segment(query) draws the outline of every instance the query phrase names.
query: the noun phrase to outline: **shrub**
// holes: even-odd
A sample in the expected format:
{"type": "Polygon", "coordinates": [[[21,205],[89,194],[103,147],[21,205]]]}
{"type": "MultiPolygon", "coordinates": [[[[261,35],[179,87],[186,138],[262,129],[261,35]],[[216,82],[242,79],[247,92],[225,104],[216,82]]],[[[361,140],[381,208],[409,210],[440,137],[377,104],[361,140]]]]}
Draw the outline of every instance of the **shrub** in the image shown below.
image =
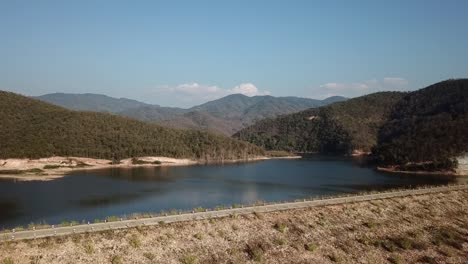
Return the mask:
{"type": "Polygon", "coordinates": [[[188,256],[184,256],[181,260],[182,263],[185,264],[196,264],[198,263],[198,259],[195,256],[191,255],[186,255],[188,256]]]}
{"type": "Polygon", "coordinates": [[[432,243],[436,245],[446,244],[455,248],[461,250],[463,249],[463,245],[465,241],[465,238],[458,233],[454,228],[448,227],[444,227],[446,228],[441,228],[437,230],[433,231],[433,234],[432,243]]]}
{"type": "Polygon", "coordinates": [[[441,254],[447,257],[450,257],[455,255],[456,253],[454,249],[450,247],[446,246],[441,246],[438,250],[441,254]]]}
{"type": "Polygon", "coordinates": [[[248,244],[245,250],[248,255],[250,259],[258,262],[262,260],[263,259],[264,251],[261,244],[257,243],[258,244],[248,244]]]}
{"type": "Polygon", "coordinates": [[[111,162],[108,164],[112,165],[116,165],[121,164],[121,163],[120,159],[112,158],[111,162]]]}
{"type": "Polygon", "coordinates": [[[423,256],[418,259],[418,262],[430,264],[436,264],[438,263],[436,259],[434,257],[428,256],[423,256]]]}
{"type": "Polygon", "coordinates": [[[137,165],[147,164],[147,162],[142,160],[138,160],[140,159],[134,157],[131,161],[132,161],[132,164],[137,165]]]}
{"type": "Polygon", "coordinates": [[[40,262],[41,256],[37,256],[38,255],[34,256],[30,256],[30,263],[33,264],[39,264],[40,262]]]}
{"type": "Polygon", "coordinates": [[[307,251],[314,252],[318,247],[319,246],[315,243],[307,243],[309,244],[305,244],[304,247],[307,251]]]}
{"type": "Polygon", "coordinates": [[[19,170],[0,170],[0,174],[10,175],[14,175],[23,173],[23,171],[19,170]]]}
{"type": "Polygon", "coordinates": [[[46,165],[42,168],[45,169],[55,169],[63,167],[64,166],[58,165],[53,165],[47,164],[49,165],[46,165]]]}
{"type": "Polygon", "coordinates": [[[428,242],[420,240],[415,240],[417,241],[413,241],[412,249],[413,247],[413,249],[422,250],[426,250],[428,247],[428,242]]]}
{"type": "Polygon", "coordinates": [[[24,172],[32,173],[39,174],[40,174],[44,172],[42,169],[36,168],[31,168],[33,169],[29,169],[24,172]]]}
{"type": "Polygon", "coordinates": [[[144,254],[143,252],[143,256],[149,260],[151,261],[154,260],[155,256],[153,253],[149,252],[145,252],[144,254]]]}
{"type": "Polygon", "coordinates": [[[395,241],[398,246],[403,249],[408,250],[413,248],[413,241],[411,239],[403,237],[399,237],[401,238],[397,238],[396,241],[395,241]]]}
{"type": "Polygon", "coordinates": [[[278,245],[285,245],[287,241],[285,239],[281,238],[278,238],[273,241],[278,245]]]}
{"type": "Polygon", "coordinates": [[[5,258],[2,262],[2,264],[14,264],[14,261],[10,258],[5,258]]]}
{"type": "Polygon", "coordinates": [[[88,241],[89,242],[87,242],[83,245],[85,252],[86,253],[90,255],[94,253],[95,251],[94,247],[92,243],[88,241]]]}
{"type": "Polygon", "coordinates": [[[263,214],[258,212],[255,212],[253,213],[257,219],[261,220],[265,219],[264,218],[263,214]]]}
{"type": "Polygon", "coordinates": [[[120,219],[116,216],[109,216],[105,219],[109,222],[114,222],[119,220],[120,219]]]}
{"type": "Polygon", "coordinates": [[[133,157],[131,161],[132,161],[132,164],[139,165],[149,164],[153,164],[157,165],[161,164],[161,161],[157,160],[153,161],[153,162],[141,160],[137,158],[133,157]]]}
{"type": "Polygon", "coordinates": [[[380,246],[386,250],[390,252],[394,252],[398,250],[398,246],[391,240],[381,240],[383,241],[378,241],[374,242],[375,247],[376,246],[380,246]]]}
{"type": "Polygon", "coordinates": [[[81,161],[78,161],[76,166],[74,167],[81,168],[85,167],[89,167],[92,166],[81,161]]]}
{"type": "Polygon", "coordinates": [[[196,233],[194,236],[196,239],[201,240],[203,239],[203,235],[200,233],[196,233]]]}
{"type": "Polygon", "coordinates": [[[268,157],[273,157],[271,158],[278,157],[286,157],[293,156],[294,154],[290,152],[284,151],[278,150],[280,151],[270,150],[272,151],[267,151],[266,154],[268,157]]]}
{"type": "Polygon", "coordinates": [[[134,248],[139,248],[141,246],[141,242],[138,236],[136,235],[132,235],[129,240],[129,244],[134,248]]]}
{"type": "Polygon", "coordinates": [[[202,207],[198,207],[193,209],[195,210],[193,211],[198,212],[203,212],[206,210],[202,207]]]}
{"type": "Polygon", "coordinates": [[[120,256],[116,255],[111,258],[111,263],[114,264],[123,264],[122,259],[120,256]]]}
{"type": "Polygon", "coordinates": [[[390,263],[397,264],[402,264],[404,263],[404,259],[399,255],[393,255],[388,258],[388,259],[390,263]]]}
{"type": "Polygon", "coordinates": [[[329,259],[333,262],[342,262],[343,258],[342,260],[342,257],[335,252],[333,253],[330,255],[329,254],[329,259]]]}
{"type": "Polygon", "coordinates": [[[274,228],[278,231],[282,233],[284,233],[288,231],[288,227],[287,224],[283,223],[276,223],[274,226],[274,228]]]}
{"type": "Polygon", "coordinates": [[[49,237],[46,238],[40,243],[38,245],[39,248],[49,248],[53,246],[53,240],[49,237]]]}
{"type": "Polygon", "coordinates": [[[363,223],[364,226],[370,229],[371,229],[377,226],[378,225],[374,222],[371,221],[363,223]]]}

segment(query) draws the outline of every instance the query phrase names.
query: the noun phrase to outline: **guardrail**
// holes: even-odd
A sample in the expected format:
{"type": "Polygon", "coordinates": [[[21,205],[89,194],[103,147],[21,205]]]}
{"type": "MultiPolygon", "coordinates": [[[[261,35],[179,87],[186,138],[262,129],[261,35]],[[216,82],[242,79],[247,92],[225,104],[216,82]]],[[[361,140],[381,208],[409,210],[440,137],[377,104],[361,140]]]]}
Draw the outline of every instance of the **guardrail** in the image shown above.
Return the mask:
{"type": "Polygon", "coordinates": [[[239,215],[255,213],[262,213],[320,206],[341,204],[345,203],[366,201],[380,199],[384,199],[408,196],[468,189],[468,184],[460,184],[458,185],[452,185],[433,187],[425,187],[414,189],[391,191],[370,194],[358,195],[349,195],[332,198],[315,199],[311,200],[304,199],[303,201],[289,202],[259,205],[248,207],[234,208],[201,212],[196,212],[173,215],[169,215],[146,218],[123,220],[113,222],[99,223],[91,223],[72,226],[59,227],[51,226],[51,228],[26,230],[17,232],[14,230],[7,233],[0,234],[0,242],[16,240],[31,239],[77,234],[91,232],[95,232],[136,227],[158,225],[164,223],[180,222],[206,219],[227,217],[233,215],[239,215]]]}

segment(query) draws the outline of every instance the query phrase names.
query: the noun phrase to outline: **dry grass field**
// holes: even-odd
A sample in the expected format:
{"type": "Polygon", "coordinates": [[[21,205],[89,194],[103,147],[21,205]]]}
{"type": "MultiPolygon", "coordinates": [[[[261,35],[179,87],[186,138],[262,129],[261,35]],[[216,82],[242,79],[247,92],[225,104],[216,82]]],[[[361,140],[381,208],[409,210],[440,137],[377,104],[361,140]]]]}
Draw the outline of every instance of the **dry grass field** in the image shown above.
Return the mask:
{"type": "Polygon", "coordinates": [[[0,264],[25,263],[180,263],[186,264],[203,263],[468,263],[468,190],[442,193],[337,205],[270,213],[239,216],[233,215],[228,218],[159,225],[155,226],[35,240],[0,243],[0,264]]]}

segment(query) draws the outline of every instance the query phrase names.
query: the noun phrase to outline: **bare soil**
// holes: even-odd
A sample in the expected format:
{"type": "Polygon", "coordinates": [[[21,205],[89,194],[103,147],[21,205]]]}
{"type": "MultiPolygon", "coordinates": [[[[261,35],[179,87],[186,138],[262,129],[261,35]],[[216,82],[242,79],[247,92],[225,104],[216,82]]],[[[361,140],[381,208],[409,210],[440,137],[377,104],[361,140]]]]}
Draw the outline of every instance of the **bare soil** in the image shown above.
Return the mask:
{"type": "MultiPolygon", "coordinates": [[[[72,171],[77,170],[91,170],[115,167],[119,168],[124,168],[146,166],[186,166],[205,163],[200,161],[188,159],[180,159],[165,157],[153,157],[151,156],[134,158],[140,162],[135,164],[133,158],[124,159],[118,164],[112,164],[111,160],[80,157],[65,157],[55,156],[53,157],[34,159],[0,159],[0,178],[8,178],[20,181],[48,181],[64,177],[72,171]]],[[[258,161],[272,159],[289,159],[302,158],[299,156],[270,157],[260,156],[247,159],[231,160],[226,160],[222,163],[230,163],[258,161]]]]}
{"type": "Polygon", "coordinates": [[[218,219],[169,224],[96,233],[25,241],[11,242],[0,244],[0,263],[56,263],[228,263],[465,263],[468,258],[468,190],[371,201],[261,214],[255,214],[218,219]]]}

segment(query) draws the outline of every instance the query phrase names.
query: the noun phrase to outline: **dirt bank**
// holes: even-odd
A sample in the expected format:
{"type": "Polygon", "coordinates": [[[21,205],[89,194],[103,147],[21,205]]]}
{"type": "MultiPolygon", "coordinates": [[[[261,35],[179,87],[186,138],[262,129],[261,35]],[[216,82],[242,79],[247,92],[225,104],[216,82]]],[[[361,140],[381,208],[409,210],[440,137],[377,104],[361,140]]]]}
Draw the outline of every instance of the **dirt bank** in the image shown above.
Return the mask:
{"type": "Polygon", "coordinates": [[[467,176],[468,174],[458,170],[452,171],[448,170],[440,171],[431,171],[417,170],[411,171],[398,169],[398,167],[397,166],[393,166],[385,167],[379,166],[378,165],[377,170],[386,172],[395,173],[409,174],[420,175],[436,175],[457,176],[467,176]]]}
{"type": "Polygon", "coordinates": [[[7,263],[419,263],[464,263],[468,256],[468,190],[441,193],[311,208],[269,213],[253,214],[226,218],[168,224],[154,226],[53,238],[14,242],[0,244],[0,261],[11,260],[7,263]]]}
{"type": "MultiPolygon", "coordinates": [[[[155,157],[149,156],[145,157],[131,158],[120,160],[120,164],[112,164],[111,160],[80,157],[66,157],[54,156],[54,157],[35,159],[0,159],[0,178],[6,178],[15,179],[21,181],[48,181],[63,177],[68,173],[75,170],[88,170],[108,168],[125,168],[145,166],[185,166],[199,164],[204,164],[207,162],[188,159],[180,159],[165,157],[155,157]]],[[[283,159],[302,158],[299,156],[275,157],[266,157],[260,156],[247,159],[216,161],[223,163],[247,162],[274,159],[283,159]]]]}

